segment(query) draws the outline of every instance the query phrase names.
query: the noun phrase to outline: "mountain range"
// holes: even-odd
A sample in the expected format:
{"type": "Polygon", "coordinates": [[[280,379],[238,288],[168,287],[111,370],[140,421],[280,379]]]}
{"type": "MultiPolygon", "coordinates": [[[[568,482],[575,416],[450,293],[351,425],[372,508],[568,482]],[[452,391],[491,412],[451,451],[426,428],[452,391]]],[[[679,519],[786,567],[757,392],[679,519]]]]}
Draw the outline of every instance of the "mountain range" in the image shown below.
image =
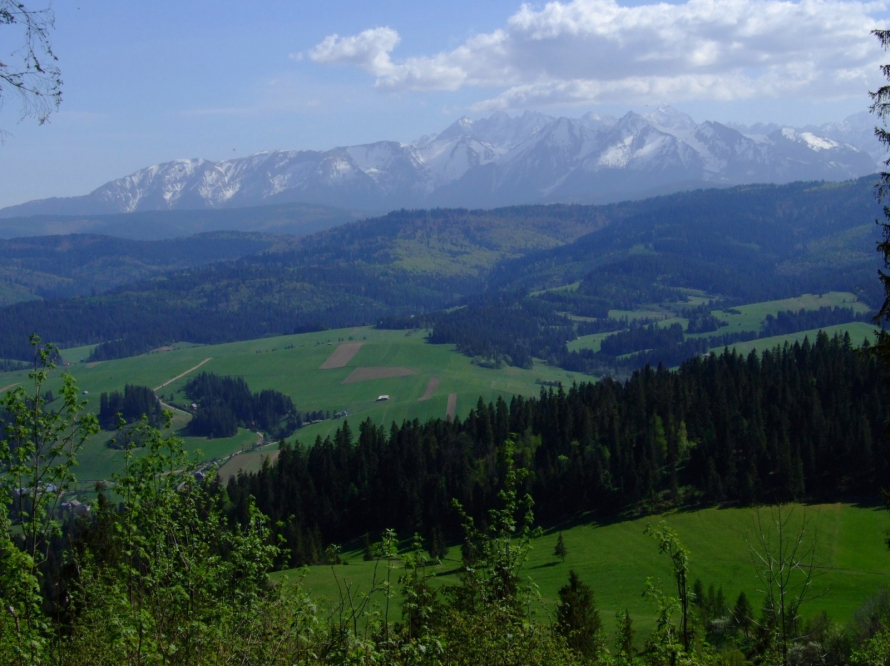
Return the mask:
{"type": "Polygon", "coordinates": [[[182,159],[151,166],[106,184],[83,196],[37,200],[0,210],[0,218],[40,215],[101,215],[163,210],[226,209],[295,202],[374,211],[424,207],[457,207],[480,208],[532,203],[603,203],[691,189],[757,183],[784,183],[802,180],[842,181],[877,172],[882,149],[873,136],[873,119],[865,112],[839,122],[800,128],[758,124],[751,126],[696,121],[671,107],[663,106],[646,115],[630,112],[620,118],[590,114],[577,118],[553,117],[530,111],[514,118],[502,112],[477,120],[461,118],[444,130],[409,143],[386,141],[321,151],[278,150],[217,162],[201,159],[182,159]]]}

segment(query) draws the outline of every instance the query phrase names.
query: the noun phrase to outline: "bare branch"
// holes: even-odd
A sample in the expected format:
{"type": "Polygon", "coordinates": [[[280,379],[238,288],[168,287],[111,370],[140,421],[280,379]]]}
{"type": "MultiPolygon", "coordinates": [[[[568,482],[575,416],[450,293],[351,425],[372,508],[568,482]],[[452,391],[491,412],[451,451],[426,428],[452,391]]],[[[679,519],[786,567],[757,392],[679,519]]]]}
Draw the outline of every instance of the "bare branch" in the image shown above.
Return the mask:
{"type": "Polygon", "coordinates": [[[20,111],[21,119],[32,117],[40,124],[45,123],[51,114],[57,110],[61,101],[61,73],[57,65],[58,59],[53,51],[48,35],[54,27],[54,13],[49,6],[39,9],[30,9],[17,0],[0,0],[0,28],[4,37],[0,43],[13,46],[10,52],[0,51],[0,110],[9,97],[18,97],[21,105],[20,111]],[[17,30],[20,34],[19,39],[12,38],[11,33],[17,30]]]}

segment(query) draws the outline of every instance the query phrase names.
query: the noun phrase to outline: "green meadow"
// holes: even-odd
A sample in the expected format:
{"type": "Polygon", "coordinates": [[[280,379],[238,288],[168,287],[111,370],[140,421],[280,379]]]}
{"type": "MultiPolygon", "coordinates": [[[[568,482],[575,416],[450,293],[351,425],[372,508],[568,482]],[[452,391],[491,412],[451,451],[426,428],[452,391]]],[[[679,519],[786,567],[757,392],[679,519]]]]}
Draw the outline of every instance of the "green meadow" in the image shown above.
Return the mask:
{"type": "MultiPolygon", "coordinates": [[[[858,300],[854,294],[847,292],[828,292],[820,295],[808,294],[793,298],[761,302],[732,308],[728,310],[712,310],[711,314],[727,324],[716,331],[696,334],[683,334],[689,339],[747,331],[758,332],[765,317],[782,311],[817,310],[823,307],[833,307],[852,308],[856,314],[869,312],[869,307],[858,300]]],[[[690,296],[690,303],[664,305],[663,309],[653,308],[636,311],[610,311],[610,316],[617,318],[626,316],[631,319],[647,318],[658,319],[658,326],[669,326],[678,322],[685,330],[688,325],[688,319],[676,315],[675,310],[697,304],[693,300],[705,303],[707,299],[698,294],[690,296]]],[[[746,354],[752,350],[762,351],[786,343],[802,342],[806,336],[812,341],[820,329],[814,329],[789,335],[771,337],[747,342],[735,343],[729,347],[746,354]]],[[[864,322],[853,322],[824,328],[829,335],[849,333],[854,344],[859,345],[865,339],[874,340],[875,328],[864,322]]],[[[581,336],[567,345],[569,350],[589,349],[599,351],[602,340],[614,332],[581,336]]],[[[712,351],[721,351],[724,347],[715,347],[712,351]]]]}
{"type": "MultiPolygon", "coordinates": [[[[62,350],[67,367],[55,370],[45,388],[58,392],[62,369],[73,374],[91,411],[98,412],[101,392],[122,391],[127,384],[153,387],[164,402],[182,408],[174,411],[173,430],[184,435],[190,401],[182,390],[190,377],[201,371],[243,377],[254,392],[270,388],[290,395],[299,410],[348,414],[306,426],[295,434],[303,444],[331,435],[346,421],[354,432],[366,418],[383,427],[403,420],[445,418],[452,402],[457,416],[464,416],[481,399],[486,402],[515,395],[536,396],[545,383],[587,381],[596,378],[555,368],[539,361],[529,370],[506,366],[496,369],[483,367],[455,351],[453,345],[433,345],[426,343],[426,331],[397,331],[360,327],[207,346],[180,343],[137,357],[101,362],[84,363],[92,348],[88,346],[62,350]],[[343,342],[362,345],[342,367],[321,368],[343,342]],[[352,373],[363,368],[359,377],[352,373]]],[[[815,309],[825,306],[846,306],[862,313],[868,309],[852,293],[834,292],[736,307],[733,312],[714,310],[713,314],[728,324],[717,332],[757,331],[764,316],[784,310],[815,309]]],[[[259,468],[260,461],[248,454],[257,449],[267,455],[277,447],[255,432],[241,428],[235,437],[223,439],[184,437],[186,449],[225,467],[227,474],[259,468]]],[[[80,455],[78,476],[86,484],[109,478],[122,465],[123,453],[107,446],[111,433],[103,432],[91,438],[80,455]]],[[[815,337],[817,330],[734,344],[741,354],[815,337]]],[[[864,322],[856,322],[825,328],[828,334],[849,332],[855,345],[874,335],[874,327],[864,322]]],[[[612,316],[661,317],[660,325],[687,321],[665,306],[634,312],[613,311],[612,316]]],[[[9,372],[0,377],[0,390],[27,385],[26,372],[9,372]]],[[[569,349],[590,348],[597,350],[606,333],[581,337],[569,344],[569,349]]],[[[703,302],[706,296],[696,293],[689,296],[703,302]]]]}
{"type": "MultiPolygon", "coordinates": [[[[644,533],[646,525],[663,520],[674,529],[690,552],[690,584],[696,579],[722,589],[730,606],[743,590],[754,608],[759,609],[764,596],[752,562],[749,544],[756,540],[755,520],[758,510],[765,527],[770,524],[770,508],[711,508],[612,522],[585,522],[548,529],[543,537],[535,540],[522,574],[536,585],[540,594],[539,612],[544,618],[554,610],[558,589],[566,583],[571,568],[594,590],[601,617],[610,632],[614,627],[615,612],[630,610],[640,644],[654,627],[656,609],[644,596],[647,577],[660,584],[666,592],[676,594],[667,555],[659,555],[656,543],[644,533]],[[560,530],[568,552],[565,562],[552,555],[560,530]]],[[[842,504],[794,505],[791,522],[794,535],[804,517],[808,521],[807,534],[815,538],[815,575],[810,598],[801,608],[805,617],[812,617],[825,610],[835,622],[847,622],[864,601],[882,589],[890,578],[890,554],[883,540],[890,525],[890,515],[883,509],[842,504]]],[[[293,580],[303,575],[303,587],[334,603],[339,597],[338,586],[348,582],[354,590],[368,591],[376,563],[362,561],[362,550],[351,550],[346,553],[347,566],[317,566],[275,574],[282,579],[293,580]]],[[[429,567],[436,584],[456,584],[460,563],[460,549],[454,545],[441,565],[429,567]]],[[[401,561],[392,562],[394,581],[402,572],[401,561]]],[[[377,576],[385,575],[386,562],[378,564],[377,576]]],[[[401,612],[396,604],[395,617],[401,612]]]]}
{"type": "MultiPolygon", "coordinates": [[[[46,388],[58,393],[61,371],[68,370],[76,380],[90,411],[98,412],[101,392],[122,391],[128,383],[154,388],[165,403],[187,408],[190,402],[182,390],[191,376],[203,371],[243,377],[254,392],[272,388],[290,396],[300,411],[348,412],[348,416],[304,427],[295,434],[304,444],[331,434],[347,420],[354,433],[366,418],[387,428],[391,422],[415,419],[446,418],[450,394],[456,397],[456,415],[464,416],[481,398],[486,402],[515,395],[537,396],[544,382],[572,383],[592,378],[538,363],[530,370],[506,366],[499,369],[483,368],[455,351],[453,345],[428,345],[425,331],[388,331],[364,327],[276,337],[213,346],[177,345],[137,357],[94,363],[81,362],[89,353],[88,346],[62,351],[63,359],[71,365],[54,370],[46,388]],[[359,351],[342,367],[324,369],[320,367],[343,342],[363,343],[359,351]],[[358,368],[367,368],[365,380],[343,383],[358,368]],[[398,368],[403,376],[373,378],[375,374],[387,374],[387,368],[398,368]],[[438,384],[428,399],[423,400],[433,377],[438,384]],[[378,401],[385,394],[390,399],[378,401]]],[[[106,446],[112,433],[104,432],[90,439],[79,457],[78,477],[84,480],[108,479],[121,465],[123,454],[106,446]]],[[[205,459],[225,464],[232,455],[253,450],[259,441],[257,433],[242,429],[234,438],[221,439],[184,437],[188,451],[200,451],[205,459]]],[[[27,383],[27,372],[3,373],[0,389],[27,383]]],[[[188,422],[189,414],[175,410],[173,428],[180,431],[188,422]]],[[[257,464],[244,459],[248,468],[257,464]]]]}

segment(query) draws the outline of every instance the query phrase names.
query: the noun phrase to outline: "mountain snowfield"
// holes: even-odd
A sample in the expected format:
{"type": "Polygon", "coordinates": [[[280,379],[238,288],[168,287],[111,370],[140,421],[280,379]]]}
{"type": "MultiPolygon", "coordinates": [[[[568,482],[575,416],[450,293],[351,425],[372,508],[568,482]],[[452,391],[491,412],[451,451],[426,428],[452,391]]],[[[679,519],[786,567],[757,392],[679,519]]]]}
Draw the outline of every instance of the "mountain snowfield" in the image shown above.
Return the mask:
{"type": "Polygon", "coordinates": [[[321,151],[279,150],[218,162],[200,159],[176,160],[147,168],[104,185],[86,196],[38,200],[0,210],[0,217],[36,215],[75,215],[239,207],[288,202],[302,202],[377,211],[408,207],[487,207],[531,203],[601,203],[701,187],[718,187],[754,183],[782,183],[800,180],[845,180],[877,172],[882,149],[873,135],[873,119],[865,113],[818,127],[797,128],[758,124],[753,126],[697,121],[665,105],[644,116],[631,112],[620,118],[590,114],[577,118],[556,118],[529,111],[514,118],[502,112],[477,120],[461,118],[438,134],[428,135],[408,144],[386,141],[321,151]]]}

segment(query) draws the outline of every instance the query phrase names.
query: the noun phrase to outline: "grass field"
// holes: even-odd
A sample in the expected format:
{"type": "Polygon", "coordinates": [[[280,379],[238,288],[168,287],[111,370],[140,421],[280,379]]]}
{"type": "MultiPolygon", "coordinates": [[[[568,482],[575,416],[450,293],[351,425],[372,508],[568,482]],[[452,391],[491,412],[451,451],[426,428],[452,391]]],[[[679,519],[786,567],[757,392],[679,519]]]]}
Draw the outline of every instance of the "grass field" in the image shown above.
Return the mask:
{"type": "MultiPolygon", "coordinates": [[[[182,390],[192,375],[205,371],[243,377],[254,392],[272,388],[290,396],[300,411],[348,412],[346,419],[355,432],[366,417],[387,428],[393,420],[445,418],[449,394],[457,395],[456,414],[463,417],[481,398],[486,402],[501,396],[508,400],[513,394],[538,395],[542,381],[580,382],[592,378],[539,363],[531,370],[509,367],[489,369],[474,365],[470,359],[454,351],[453,345],[433,345],[426,343],[424,331],[388,331],[365,327],[286,336],[212,346],[176,344],[162,351],[125,359],[95,363],[79,362],[89,354],[89,347],[63,351],[63,357],[72,363],[67,369],[76,379],[90,410],[98,413],[101,392],[122,391],[127,383],[157,388],[162,401],[177,404],[189,404],[182,390]],[[335,367],[321,368],[342,343],[363,343],[353,355],[341,353],[335,367]],[[434,394],[426,394],[432,377],[439,378],[434,394]],[[389,401],[377,402],[380,395],[389,395],[389,401]]],[[[92,438],[80,455],[78,476],[83,479],[107,479],[120,466],[122,454],[105,446],[111,434],[104,432],[92,438]]],[[[229,439],[184,438],[189,451],[201,450],[205,459],[225,462],[234,452],[253,449],[258,435],[246,429],[229,439]]],[[[296,435],[302,443],[332,434],[344,421],[334,419],[300,429],[296,435]]],[[[11,372],[0,377],[0,388],[17,383],[27,385],[26,372],[11,372]]],[[[54,372],[46,387],[57,394],[60,384],[61,367],[54,372]]],[[[188,422],[188,414],[176,411],[173,429],[181,429],[188,422]]]]}
{"type": "MultiPolygon", "coordinates": [[[[782,336],[774,336],[746,342],[742,342],[729,346],[745,356],[753,350],[760,352],[788,343],[803,342],[806,337],[810,342],[814,341],[819,330],[823,330],[829,337],[839,334],[849,333],[853,345],[859,347],[866,338],[871,345],[876,340],[876,330],[873,325],[863,322],[853,322],[853,323],[830,326],[823,329],[810,330],[782,336]]],[[[724,347],[716,347],[710,351],[717,352],[723,351],[724,347]]]]}
{"type": "MultiPolygon", "coordinates": [[[[654,627],[655,609],[643,596],[647,577],[660,581],[665,591],[674,592],[668,558],[658,554],[656,543],[643,533],[646,525],[664,519],[690,551],[690,583],[699,577],[707,588],[710,583],[721,588],[731,605],[743,590],[756,610],[763,599],[746,540],[754,536],[754,509],[712,508],[619,522],[566,525],[562,531],[568,554],[564,563],[552,555],[559,531],[553,528],[535,542],[523,574],[538,584],[543,604],[541,614],[545,618],[555,606],[558,588],[565,584],[571,568],[594,589],[597,605],[607,630],[613,630],[616,611],[630,610],[640,643],[654,627]]],[[[794,506],[793,523],[805,516],[809,521],[809,534],[816,534],[816,574],[811,601],[802,606],[804,615],[810,617],[824,610],[836,621],[846,622],[866,599],[885,586],[890,578],[890,553],[884,543],[885,532],[890,526],[890,514],[881,509],[840,504],[794,506]]],[[[333,567],[336,575],[367,591],[375,563],[362,561],[361,550],[346,553],[350,565],[333,567]]],[[[308,567],[303,585],[315,594],[333,601],[339,597],[331,566],[308,567]]],[[[434,567],[437,584],[456,584],[460,553],[454,546],[441,566],[434,567]]],[[[301,574],[295,570],[275,575],[289,580],[301,574]]],[[[760,510],[766,524],[771,509],[760,510]]]]}
{"type": "MultiPolygon", "coordinates": [[[[852,308],[857,314],[869,312],[869,307],[858,301],[854,294],[846,292],[829,292],[821,295],[807,294],[799,297],[764,302],[731,308],[736,311],[712,310],[711,314],[728,325],[712,332],[695,334],[683,334],[688,339],[748,331],[758,332],[765,317],[770,314],[774,316],[781,311],[817,310],[822,307],[839,307],[852,308]]],[[[658,325],[664,327],[679,323],[686,330],[688,319],[676,315],[667,308],[661,310],[653,308],[637,311],[611,311],[610,315],[617,318],[627,316],[632,320],[645,317],[658,319],[658,325]]],[[[752,348],[760,351],[788,342],[802,341],[807,335],[813,341],[818,329],[793,334],[736,344],[729,346],[747,354],[752,348]]],[[[825,328],[828,334],[849,332],[855,345],[859,345],[866,337],[874,339],[874,327],[861,321],[825,328]]],[[[603,339],[613,333],[598,333],[580,337],[568,344],[568,350],[590,349],[598,353],[603,339]]],[[[691,301],[707,302],[703,296],[697,294],[690,297],[690,303],[682,304],[684,308],[697,304],[691,301]]]]}
{"type": "MultiPolygon", "coordinates": [[[[366,418],[382,426],[413,419],[445,418],[453,395],[456,416],[464,416],[481,399],[486,402],[516,394],[537,396],[543,382],[589,381],[596,378],[566,371],[537,362],[532,370],[509,367],[490,369],[476,365],[449,345],[430,345],[425,342],[425,331],[388,331],[365,327],[277,337],[213,346],[178,344],[138,357],[95,363],[83,363],[92,347],[63,350],[63,356],[88,401],[88,409],[98,412],[101,392],[122,391],[127,383],[158,388],[158,394],[166,403],[189,404],[183,388],[193,374],[204,371],[243,377],[254,392],[272,388],[290,396],[301,411],[344,412],[354,433],[366,418]]],[[[729,324],[719,331],[758,330],[765,314],[826,306],[851,306],[859,312],[868,309],[851,294],[835,292],[737,307],[737,314],[714,310],[715,315],[729,324]]],[[[121,466],[122,453],[107,448],[108,432],[91,438],[81,455],[78,476],[83,479],[106,479],[121,466]]],[[[235,437],[215,440],[185,437],[189,451],[201,451],[204,459],[227,463],[232,455],[253,450],[257,442],[257,433],[241,429],[235,437]]],[[[296,436],[304,444],[333,434],[344,419],[331,419],[302,428],[296,436]]],[[[733,345],[742,353],[816,336],[816,330],[794,334],[733,345]]],[[[871,326],[860,322],[827,328],[828,333],[849,331],[855,345],[874,333],[871,326]]],[[[667,309],[655,308],[637,312],[612,312],[613,316],[662,317],[661,325],[683,320],[667,309]]],[[[608,333],[581,337],[568,347],[598,349],[600,342],[608,333]]],[[[0,377],[0,390],[14,384],[27,385],[26,372],[11,372],[0,377]]],[[[190,416],[176,411],[173,430],[182,430],[190,416]]],[[[232,461],[228,470],[253,468],[255,460],[232,461]]],[[[60,388],[59,368],[45,387],[56,392],[60,388]]],[[[696,300],[705,300],[704,294],[691,294],[696,300]]]]}

